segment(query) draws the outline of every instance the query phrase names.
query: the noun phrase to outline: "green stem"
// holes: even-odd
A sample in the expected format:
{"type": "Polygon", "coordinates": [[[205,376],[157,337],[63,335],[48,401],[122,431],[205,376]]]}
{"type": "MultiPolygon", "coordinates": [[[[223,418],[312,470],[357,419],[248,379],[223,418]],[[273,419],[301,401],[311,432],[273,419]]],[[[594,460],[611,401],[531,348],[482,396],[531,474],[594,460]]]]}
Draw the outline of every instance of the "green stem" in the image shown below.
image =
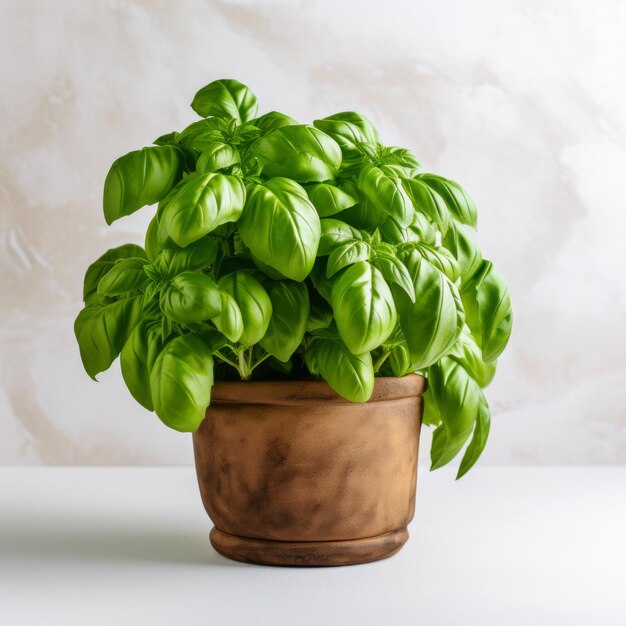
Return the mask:
{"type": "Polygon", "coordinates": [[[390,349],[389,351],[383,352],[374,364],[373,368],[375,373],[377,372],[387,359],[388,358],[390,354],[390,349]]]}

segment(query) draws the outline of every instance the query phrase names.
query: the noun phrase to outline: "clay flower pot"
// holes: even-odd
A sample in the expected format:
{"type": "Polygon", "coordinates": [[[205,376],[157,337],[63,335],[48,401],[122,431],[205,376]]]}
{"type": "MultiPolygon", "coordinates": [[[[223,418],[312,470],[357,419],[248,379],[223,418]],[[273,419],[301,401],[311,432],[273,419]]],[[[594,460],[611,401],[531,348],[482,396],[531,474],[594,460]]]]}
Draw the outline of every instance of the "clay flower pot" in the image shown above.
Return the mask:
{"type": "Polygon", "coordinates": [[[236,560],[262,564],[322,566],[356,564],[385,558],[397,552],[408,539],[407,526],[414,514],[418,448],[425,378],[413,374],[398,378],[377,378],[372,399],[366,403],[352,403],[340,397],[324,381],[218,382],[213,388],[211,405],[202,424],[193,437],[197,476],[204,506],[214,525],[210,535],[212,546],[223,555],[236,560]]]}

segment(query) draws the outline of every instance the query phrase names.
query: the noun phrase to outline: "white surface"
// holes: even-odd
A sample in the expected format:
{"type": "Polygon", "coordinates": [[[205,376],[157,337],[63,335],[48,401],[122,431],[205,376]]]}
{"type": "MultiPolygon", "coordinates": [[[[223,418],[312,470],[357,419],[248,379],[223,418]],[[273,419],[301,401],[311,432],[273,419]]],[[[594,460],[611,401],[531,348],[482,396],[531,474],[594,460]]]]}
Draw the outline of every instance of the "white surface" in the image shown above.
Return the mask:
{"type": "Polygon", "coordinates": [[[465,479],[455,484],[449,472],[423,473],[419,478],[417,508],[409,542],[397,556],[377,563],[342,568],[310,569],[262,567],[231,562],[215,553],[208,542],[209,521],[202,509],[192,468],[0,468],[0,623],[11,626],[34,625],[209,625],[380,626],[565,625],[623,626],[626,622],[625,593],[626,582],[626,468],[477,468],[465,479]]]}
{"type": "Polygon", "coordinates": [[[262,112],[278,109],[304,122],[344,110],[357,110],[375,122],[385,143],[413,148],[429,169],[461,182],[474,197],[479,209],[479,239],[486,255],[502,269],[510,284],[515,319],[512,339],[487,394],[495,419],[482,464],[626,464],[626,318],[624,174],[626,167],[626,3],[622,0],[436,0],[209,0],[89,0],[40,1],[0,0],[0,443],[0,464],[157,465],[189,463],[188,437],[174,435],[130,398],[116,365],[95,385],[82,370],[71,325],[81,305],[82,276],[88,264],[108,248],[129,241],[139,242],[155,208],[147,208],[107,228],[102,215],[102,185],[113,159],[197,118],[188,105],[197,89],[216,78],[235,77],[257,92],[262,112]]]}

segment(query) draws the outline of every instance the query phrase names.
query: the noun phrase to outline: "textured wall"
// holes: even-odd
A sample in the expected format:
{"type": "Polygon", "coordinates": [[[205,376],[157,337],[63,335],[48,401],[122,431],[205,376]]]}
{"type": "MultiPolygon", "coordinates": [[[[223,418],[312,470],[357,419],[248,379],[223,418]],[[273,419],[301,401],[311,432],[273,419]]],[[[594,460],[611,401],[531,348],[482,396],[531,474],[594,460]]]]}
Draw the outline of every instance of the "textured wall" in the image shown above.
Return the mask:
{"type": "Polygon", "coordinates": [[[169,431],[128,397],[116,365],[93,384],[82,370],[71,327],[79,307],[82,275],[88,263],[107,248],[128,241],[139,241],[151,209],[106,228],[101,213],[101,186],[112,159],[194,119],[188,104],[197,89],[214,78],[235,77],[253,87],[265,111],[278,108],[304,121],[352,108],[370,117],[388,143],[413,147],[430,169],[461,181],[478,200],[481,244],[509,277],[516,317],[513,338],[488,395],[496,417],[484,463],[626,462],[626,394],[625,321],[626,213],[622,184],[626,170],[626,99],[623,69],[626,4],[618,1],[571,2],[514,0],[504,2],[336,1],[216,2],[186,1],[34,2],[4,0],[0,5],[0,389],[0,463],[187,463],[191,457],[189,437],[169,431]]]}

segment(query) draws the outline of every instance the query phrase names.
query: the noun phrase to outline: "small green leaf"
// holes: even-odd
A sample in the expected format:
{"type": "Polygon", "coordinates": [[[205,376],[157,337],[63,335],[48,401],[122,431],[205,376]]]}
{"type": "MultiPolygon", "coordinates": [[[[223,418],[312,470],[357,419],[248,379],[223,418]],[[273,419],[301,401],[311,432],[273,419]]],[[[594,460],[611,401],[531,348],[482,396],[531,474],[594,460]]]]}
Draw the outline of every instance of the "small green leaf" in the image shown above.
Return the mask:
{"type": "Polygon", "coordinates": [[[83,299],[86,304],[92,304],[97,303],[97,289],[99,284],[102,279],[113,267],[117,260],[135,257],[144,258],[146,256],[143,248],[134,244],[126,244],[124,245],[110,249],[90,265],[85,274],[83,288],[83,299]]]}
{"type": "Polygon", "coordinates": [[[488,362],[495,360],[502,352],[508,343],[512,328],[512,311],[508,287],[503,275],[491,261],[483,260],[477,272],[467,284],[463,286],[461,295],[467,316],[467,323],[477,343],[482,349],[482,355],[483,361],[488,362]]]}
{"type": "Polygon", "coordinates": [[[184,158],[181,151],[176,146],[166,145],[165,146],[149,147],[129,153],[119,158],[113,164],[105,180],[103,207],[107,224],[135,212],[144,206],[153,204],[164,198],[181,178],[184,158]]]}
{"type": "Polygon", "coordinates": [[[235,342],[239,341],[244,331],[244,323],[241,311],[234,297],[225,291],[220,290],[220,295],[222,302],[222,309],[220,313],[211,320],[219,331],[231,342],[235,342]]]}
{"type": "Polygon", "coordinates": [[[347,193],[341,189],[332,185],[325,183],[319,183],[311,186],[306,189],[309,198],[315,207],[320,217],[327,217],[338,213],[357,204],[357,199],[347,193]]]}
{"type": "Polygon", "coordinates": [[[272,303],[266,290],[257,280],[245,272],[239,271],[227,275],[220,279],[218,283],[220,289],[231,295],[239,307],[243,321],[243,331],[239,339],[239,343],[244,346],[248,346],[258,343],[266,333],[272,314],[272,303]]]}
{"type": "Polygon", "coordinates": [[[215,142],[203,150],[196,163],[196,171],[203,173],[215,172],[222,169],[230,167],[240,162],[240,155],[238,150],[234,147],[221,142],[215,142]]]}
{"type": "Polygon", "coordinates": [[[100,296],[114,297],[133,292],[139,290],[143,291],[147,285],[149,279],[143,268],[149,263],[145,258],[135,257],[117,260],[108,272],[103,276],[98,285],[97,291],[100,296]]]}
{"type": "Polygon", "coordinates": [[[482,261],[482,255],[479,249],[474,232],[471,228],[463,225],[459,223],[451,222],[450,227],[446,235],[442,240],[442,244],[447,248],[456,259],[459,267],[459,274],[463,283],[468,282],[476,273],[482,261]]]}
{"type": "Polygon", "coordinates": [[[437,192],[421,180],[411,179],[403,179],[402,184],[410,199],[416,211],[420,212],[427,216],[437,227],[440,232],[445,235],[448,229],[450,220],[448,209],[444,200],[437,192]]]}
{"type": "Polygon", "coordinates": [[[167,343],[157,358],[151,372],[150,383],[154,408],[157,415],[167,426],[182,432],[195,432],[205,416],[210,401],[213,382],[213,359],[210,349],[198,336],[185,335],[178,337],[167,343]]]}
{"type": "Polygon", "coordinates": [[[356,241],[344,244],[332,251],[328,258],[326,273],[327,278],[331,278],[335,274],[341,270],[360,261],[365,261],[369,259],[370,253],[370,246],[366,243],[362,241],[356,241]]]}
{"type": "Polygon", "coordinates": [[[358,188],[372,205],[380,212],[388,215],[401,226],[408,226],[413,219],[414,211],[411,200],[404,189],[400,179],[390,176],[378,167],[371,165],[366,165],[361,171],[356,182],[358,188]]]}
{"type": "Polygon", "coordinates": [[[459,222],[470,226],[475,229],[477,226],[477,213],[475,203],[469,195],[458,183],[434,174],[419,174],[415,178],[429,186],[432,189],[443,199],[452,217],[459,222]]]}
{"type": "Polygon", "coordinates": [[[168,249],[161,251],[154,262],[154,264],[162,273],[171,277],[186,271],[193,270],[203,270],[213,265],[216,259],[219,247],[220,239],[211,235],[208,235],[183,248],[168,249]]]}
{"type": "Polygon", "coordinates": [[[352,354],[339,338],[335,340],[319,338],[307,354],[307,363],[313,361],[313,369],[322,376],[335,391],[348,400],[354,402],[367,402],[372,396],[374,385],[374,373],[372,360],[369,352],[358,355],[352,354]]]}
{"type": "Polygon", "coordinates": [[[216,283],[209,277],[201,272],[193,271],[188,271],[177,275],[171,281],[168,287],[161,293],[160,304],[163,313],[170,319],[176,322],[185,324],[207,320],[216,317],[222,310],[222,300],[220,296],[220,291],[216,283]]]}
{"type": "Polygon", "coordinates": [[[415,300],[415,292],[411,276],[405,265],[398,259],[390,254],[377,252],[372,261],[373,265],[380,271],[388,284],[394,284],[399,286],[407,295],[413,303],[415,300]]]}
{"type": "Polygon", "coordinates": [[[259,129],[263,135],[265,135],[276,129],[286,126],[299,124],[296,120],[282,113],[276,111],[272,111],[250,121],[250,123],[259,129]]]}
{"type": "Polygon", "coordinates": [[[214,116],[218,117],[231,118],[244,122],[248,121],[256,116],[258,108],[257,98],[248,87],[233,79],[220,79],[212,82],[197,92],[191,104],[193,110],[202,117],[214,116]]]}
{"type": "Polygon", "coordinates": [[[342,221],[332,218],[325,218],[320,221],[321,234],[317,256],[321,257],[329,255],[337,248],[347,243],[357,241],[361,241],[363,237],[357,229],[342,221]]]}
{"type": "Polygon", "coordinates": [[[359,114],[354,112],[341,112],[313,122],[314,126],[332,137],[339,145],[345,158],[352,160],[359,159],[362,155],[362,144],[371,144],[375,145],[379,140],[378,133],[371,123],[365,118],[359,114]]]}

